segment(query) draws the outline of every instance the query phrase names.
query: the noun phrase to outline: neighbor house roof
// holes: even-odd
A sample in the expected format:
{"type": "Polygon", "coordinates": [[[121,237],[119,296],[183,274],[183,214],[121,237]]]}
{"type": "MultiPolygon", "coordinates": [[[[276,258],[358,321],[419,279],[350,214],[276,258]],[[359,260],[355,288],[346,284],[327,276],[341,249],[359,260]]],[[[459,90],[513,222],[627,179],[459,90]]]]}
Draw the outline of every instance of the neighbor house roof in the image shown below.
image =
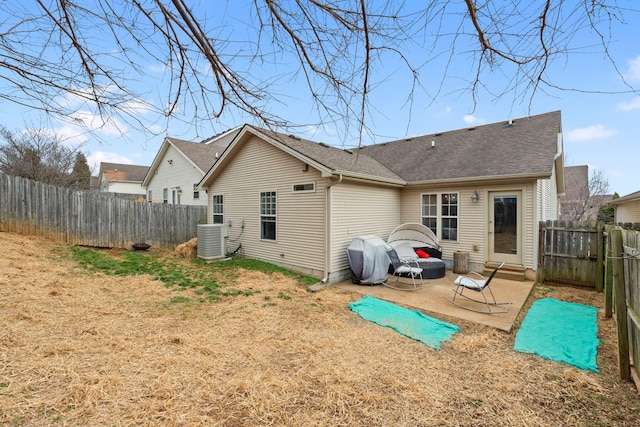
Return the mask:
{"type": "Polygon", "coordinates": [[[565,180],[565,192],[564,199],[568,201],[573,201],[583,199],[589,195],[588,165],[581,165],[579,166],[569,166],[564,168],[565,180]]]}
{"type": "Polygon", "coordinates": [[[134,165],[102,162],[100,168],[101,174],[100,172],[99,180],[103,179],[110,182],[118,181],[123,182],[142,182],[149,168],[148,166],[134,165]]]}
{"type": "Polygon", "coordinates": [[[426,135],[363,147],[358,151],[377,160],[408,182],[425,182],[437,180],[455,181],[455,180],[508,178],[513,177],[550,177],[556,156],[560,151],[558,136],[561,131],[561,115],[559,111],[463,129],[426,135]]]}
{"type": "Polygon", "coordinates": [[[640,191],[636,191],[638,192],[631,193],[622,197],[610,200],[609,203],[614,205],[627,203],[629,202],[633,202],[640,201],[640,191]]]}
{"type": "Polygon", "coordinates": [[[143,187],[148,187],[151,179],[163,158],[171,145],[204,174],[207,172],[216,161],[219,155],[223,152],[240,130],[240,126],[218,134],[201,142],[194,142],[170,137],[166,137],[163,143],[155,157],[142,183],[143,187]]]}
{"type": "Polygon", "coordinates": [[[179,151],[188,159],[198,167],[203,173],[207,171],[216,160],[216,156],[224,149],[217,146],[202,143],[198,143],[172,138],[166,138],[169,144],[174,146],[179,151]]]}

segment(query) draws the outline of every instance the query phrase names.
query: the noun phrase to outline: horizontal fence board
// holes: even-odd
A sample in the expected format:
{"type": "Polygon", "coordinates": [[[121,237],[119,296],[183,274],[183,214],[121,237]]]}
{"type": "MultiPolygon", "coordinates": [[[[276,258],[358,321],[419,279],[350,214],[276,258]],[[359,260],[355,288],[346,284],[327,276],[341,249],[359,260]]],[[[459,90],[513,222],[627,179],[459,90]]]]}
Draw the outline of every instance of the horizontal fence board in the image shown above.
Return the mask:
{"type": "Polygon", "coordinates": [[[135,243],[147,243],[153,246],[170,248],[187,241],[197,236],[197,224],[206,223],[206,206],[185,206],[140,202],[118,197],[113,194],[93,191],[77,191],[53,186],[18,177],[0,174],[0,231],[9,231],[45,237],[58,241],[85,246],[112,248],[128,248],[135,243]]]}

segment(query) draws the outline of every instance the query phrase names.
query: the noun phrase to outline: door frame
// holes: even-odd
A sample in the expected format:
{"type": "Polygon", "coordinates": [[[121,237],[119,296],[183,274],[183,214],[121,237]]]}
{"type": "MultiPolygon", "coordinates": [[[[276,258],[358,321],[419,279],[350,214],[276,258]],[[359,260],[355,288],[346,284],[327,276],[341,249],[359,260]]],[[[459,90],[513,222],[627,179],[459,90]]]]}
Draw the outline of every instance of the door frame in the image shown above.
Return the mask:
{"type": "Polygon", "coordinates": [[[524,241],[523,237],[524,231],[524,219],[523,215],[524,207],[523,193],[522,189],[515,189],[511,190],[504,190],[488,191],[488,222],[487,233],[488,251],[487,256],[489,262],[504,262],[508,264],[523,265],[524,259],[524,241]],[[516,214],[515,218],[516,222],[516,253],[512,254],[495,251],[495,242],[494,238],[495,234],[495,197],[510,197],[516,197],[516,214]]]}

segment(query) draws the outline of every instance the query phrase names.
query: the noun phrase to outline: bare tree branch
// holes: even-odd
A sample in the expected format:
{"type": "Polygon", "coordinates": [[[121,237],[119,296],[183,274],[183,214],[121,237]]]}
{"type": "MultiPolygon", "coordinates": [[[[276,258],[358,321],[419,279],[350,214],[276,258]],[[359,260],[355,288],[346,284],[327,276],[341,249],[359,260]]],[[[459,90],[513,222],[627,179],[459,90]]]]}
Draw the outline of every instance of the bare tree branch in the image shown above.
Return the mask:
{"type": "Polygon", "coordinates": [[[552,0],[466,0],[459,2],[444,0],[368,2],[364,0],[246,0],[251,7],[238,7],[237,2],[195,3],[185,0],[95,0],[90,7],[77,0],[27,0],[0,3],[0,99],[70,120],[77,120],[81,111],[95,112],[105,124],[118,118],[141,129],[159,120],[178,119],[207,127],[228,115],[272,127],[312,124],[329,124],[339,127],[347,140],[360,142],[365,134],[374,137],[371,99],[393,74],[406,76],[406,84],[396,90],[410,113],[418,93],[436,101],[453,78],[462,81],[457,89],[477,100],[483,90],[497,98],[507,95],[531,102],[539,91],[554,90],[604,91],[598,87],[565,87],[547,75],[554,63],[563,63],[577,53],[603,53],[632,94],[639,90],[626,80],[609,48],[615,24],[624,24],[628,17],[638,18],[638,6],[621,7],[618,0],[579,1],[552,0]],[[278,114],[275,105],[286,106],[292,99],[292,83],[299,99],[312,99],[318,119],[293,123],[286,113],[278,114]],[[486,77],[496,72],[504,75],[501,87],[487,85],[486,77]],[[164,79],[152,80],[149,69],[164,66],[164,79]],[[596,36],[591,44],[583,44],[577,36],[596,36]],[[144,106],[144,113],[131,109],[132,104],[144,106]],[[469,69],[458,70],[460,56],[469,69]]]}

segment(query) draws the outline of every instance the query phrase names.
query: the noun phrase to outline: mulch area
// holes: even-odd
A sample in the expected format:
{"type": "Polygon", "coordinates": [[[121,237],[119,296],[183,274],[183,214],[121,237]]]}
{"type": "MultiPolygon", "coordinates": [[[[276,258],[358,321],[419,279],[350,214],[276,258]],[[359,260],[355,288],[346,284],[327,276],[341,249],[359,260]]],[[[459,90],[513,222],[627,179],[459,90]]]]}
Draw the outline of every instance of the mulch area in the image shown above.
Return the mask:
{"type": "MultiPolygon", "coordinates": [[[[214,303],[169,303],[177,293],[146,276],[118,277],[86,272],[66,257],[65,246],[40,238],[0,232],[0,424],[20,426],[71,425],[343,426],[511,426],[638,425],[640,403],[634,384],[618,380],[616,336],[613,321],[599,314],[599,374],[512,351],[516,329],[509,333],[468,322],[455,322],[463,329],[438,351],[358,317],[347,306],[362,296],[331,286],[313,294],[293,279],[277,274],[240,271],[232,288],[249,291],[214,303]]],[[[584,289],[536,286],[529,300],[546,297],[603,307],[603,296],[584,289]]]]}

